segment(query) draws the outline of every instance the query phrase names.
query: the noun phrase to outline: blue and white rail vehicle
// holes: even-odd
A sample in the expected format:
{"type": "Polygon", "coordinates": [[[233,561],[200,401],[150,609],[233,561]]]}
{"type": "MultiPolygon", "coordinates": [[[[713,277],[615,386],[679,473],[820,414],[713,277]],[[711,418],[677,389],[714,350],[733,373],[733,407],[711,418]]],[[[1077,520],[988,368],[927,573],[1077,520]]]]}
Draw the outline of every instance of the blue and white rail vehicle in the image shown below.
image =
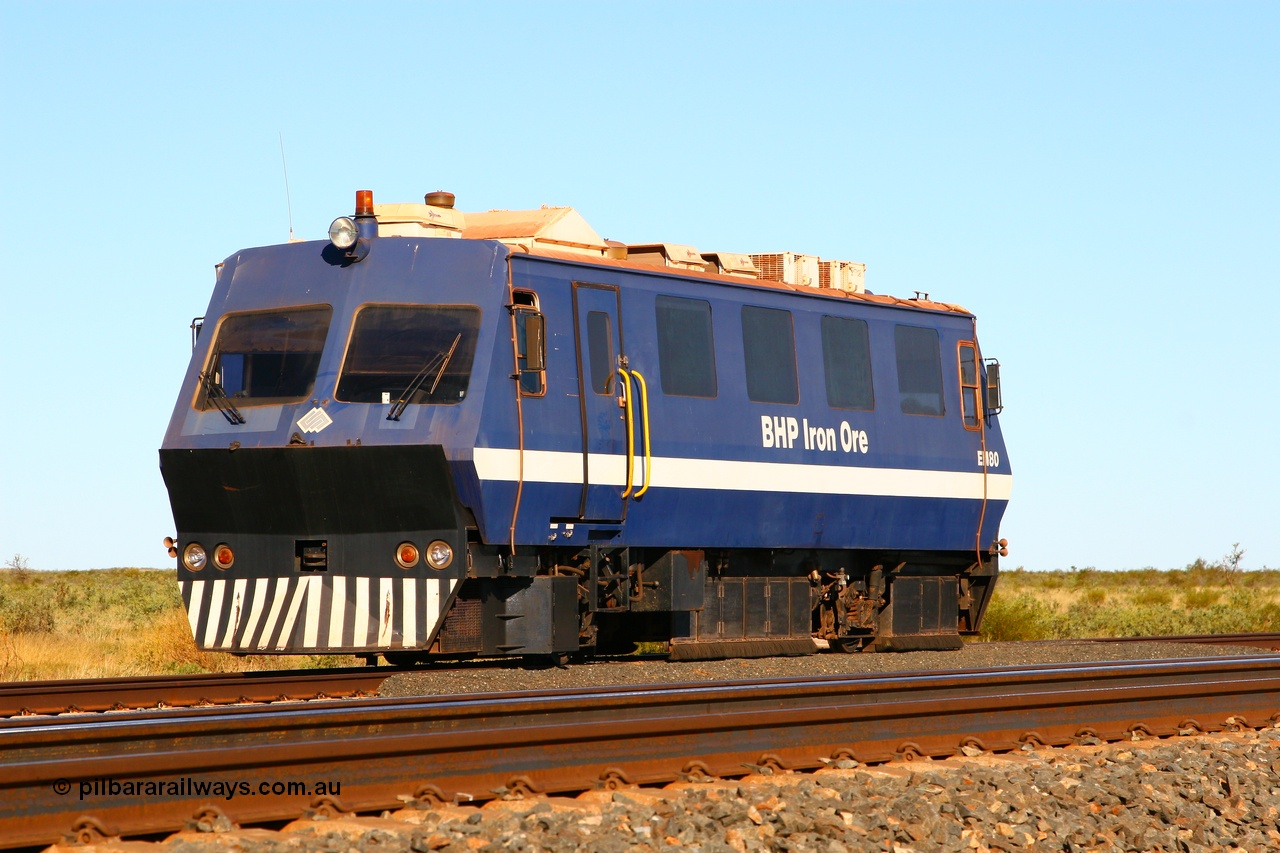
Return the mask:
{"type": "Polygon", "coordinates": [[[733,255],[674,244],[627,245],[601,239],[571,207],[462,214],[449,193],[430,193],[423,204],[374,205],[371,191],[358,191],[354,216],[337,218],[326,241],[243,249],[223,262],[159,456],[178,532],[170,547],[197,646],[239,654],[349,653],[396,662],[479,656],[565,657],[662,641],[676,660],[846,650],[954,649],[980,626],[1006,545],[998,529],[1012,486],[998,415],[1001,408],[998,363],[982,357],[972,313],[921,295],[905,300],[864,291],[864,265],[793,253],[733,255]]]}

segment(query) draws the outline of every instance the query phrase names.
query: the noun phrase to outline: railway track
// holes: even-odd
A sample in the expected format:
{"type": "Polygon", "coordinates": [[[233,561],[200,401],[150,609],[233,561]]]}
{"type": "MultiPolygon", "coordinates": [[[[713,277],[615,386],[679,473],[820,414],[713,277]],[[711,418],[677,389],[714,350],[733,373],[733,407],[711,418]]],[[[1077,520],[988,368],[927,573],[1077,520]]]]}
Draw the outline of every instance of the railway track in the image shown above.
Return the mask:
{"type": "Polygon", "coordinates": [[[1189,635],[1170,635],[1137,637],[1093,638],[1091,642],[1110,643],[1127,643],[1150,642],[1200,644],[1207,645],[1233,645],[1247,647],[1280,650],[1280,633],[1236,633],[1232,634],[1189,635]]]}
{"type": "Polygon", "coordinates": [[[247,823],[293,818],[308,812],[366,812],[399,807],[408,802],[433,803],[669,781],[685,777],[742,775],[757,768],[808,769],[845,756],[868,764],[904,757],[953,755],[967,748],[1002,752],[1035,743],[1055,745],[1266,725],[1280,714],[1280,674],[1271,655],[1170,660],[806,679],[402,699],[356,699],[342,703],[194,707],[156,712],[11,719],[0,723],[0,836],[10,845],[174,831],[203,816],[247,823]],[[210,793],[218,782],[240,784],[231,798],[210,793]],[[288,794],[289,783],[307,787],[288,794]]]}
{"type": "Polygon", "coordinates": [[[349,697],[375,694],[383,680],[399,670],[392,668],[356,667],[335,669],[224,673],[197,675],[17,682],[0,684],[0,717],[6,717],[214,705],[349,697]]]}
{"type": "MultiPolygon", "coordinates": [[[[374,695],[387,676],[406,670],[394,667],[357,667],[320,670],[296,670],[96,679],[77,679],[0,683],[0,717],[169,708],[350,697],[374,695]]],[[[1114,643],[1157,642],[1226,645],[1280,650],[1280,633],[1242,633],[1218,635],[1190,635],[1092,639],[1087,642],[1114,643]]],[[[494,664],[483,662],[465,662],[454,666],[469,668],[494,664]]]]}

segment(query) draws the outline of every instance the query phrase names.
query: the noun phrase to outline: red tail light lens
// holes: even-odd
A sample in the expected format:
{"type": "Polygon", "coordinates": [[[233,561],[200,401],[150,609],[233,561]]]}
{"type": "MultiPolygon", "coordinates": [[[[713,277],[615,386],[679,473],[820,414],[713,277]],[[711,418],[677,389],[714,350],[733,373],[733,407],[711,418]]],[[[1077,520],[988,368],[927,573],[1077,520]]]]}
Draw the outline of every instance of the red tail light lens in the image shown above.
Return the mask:
{"type": "Polygon", "coordinates": [[[407,569],[411,568],[417,565],[420,559],[420,554],[418,549],[412,542],[403,542],[397,548],[395,558],[396,563],[401,567],[407,569]]]}
{"type": "Polygon", "coordinates": [[[231,548],[225,544],[221,544],[215,547],[213,554],[213,560],[216,567],[224,570],[232,566],[234,562],[234,554],[231,548]]]}

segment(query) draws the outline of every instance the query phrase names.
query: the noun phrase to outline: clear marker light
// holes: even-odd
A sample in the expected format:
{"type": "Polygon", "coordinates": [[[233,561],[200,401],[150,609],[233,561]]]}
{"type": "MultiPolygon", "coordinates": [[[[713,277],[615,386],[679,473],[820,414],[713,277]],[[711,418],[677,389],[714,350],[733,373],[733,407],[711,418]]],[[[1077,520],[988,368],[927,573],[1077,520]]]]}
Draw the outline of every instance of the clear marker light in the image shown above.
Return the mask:
{"type": "Polygon", "coordinates": [[[205,567],[208,561],[208,556],[204,548],[198,543],[189,543],[183,551],[183,563],[191,571],[199,571],[205,567]]]}
{"type": "Polygon", "coordinates": [[[428,547],[426,553],[426,559],[429,565],[435,569],[443,569],[451,564],[453,557],[453,552],[451,546],[442,540],[435,540],[428,547]]]}
{"type": "Polygon", "coordinates": [[[350,249],[357,241],[359,235],[355,221],[348,217],[339,217],[333,221],[328,232],[332,244],[337,248],[343,250],[350,249]]]}

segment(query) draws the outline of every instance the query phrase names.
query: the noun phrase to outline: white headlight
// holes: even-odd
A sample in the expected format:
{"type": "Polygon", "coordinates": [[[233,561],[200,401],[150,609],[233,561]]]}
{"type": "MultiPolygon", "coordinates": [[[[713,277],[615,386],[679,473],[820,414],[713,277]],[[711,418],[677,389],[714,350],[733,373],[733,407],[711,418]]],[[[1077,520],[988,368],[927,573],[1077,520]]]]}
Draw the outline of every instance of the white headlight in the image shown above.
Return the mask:
{"type": "Polygon", "coordinates": [[[451,546],[442,540],[435,540],[428,547],[426,551],[426,558],[429,565],[435,569],[443,569],[447,567],[451,564],[453,557],[453,552],[451,546]]]}
{"type": "Polygon", "coordinates": [[[208,557],[204,548],[198,543],[191,543],[183,550],[183,561],[187,568],[193,571],[199,571],[207,565],[208,557]]]}
{"type": "Polygon", "coordinates": [[[351,218],[345,217],[339,217],[332,222],[329,231],[330,241],[336,248],[344,250],[351,248],[356,243],[359,236],[357,226],[351,218]]]}

